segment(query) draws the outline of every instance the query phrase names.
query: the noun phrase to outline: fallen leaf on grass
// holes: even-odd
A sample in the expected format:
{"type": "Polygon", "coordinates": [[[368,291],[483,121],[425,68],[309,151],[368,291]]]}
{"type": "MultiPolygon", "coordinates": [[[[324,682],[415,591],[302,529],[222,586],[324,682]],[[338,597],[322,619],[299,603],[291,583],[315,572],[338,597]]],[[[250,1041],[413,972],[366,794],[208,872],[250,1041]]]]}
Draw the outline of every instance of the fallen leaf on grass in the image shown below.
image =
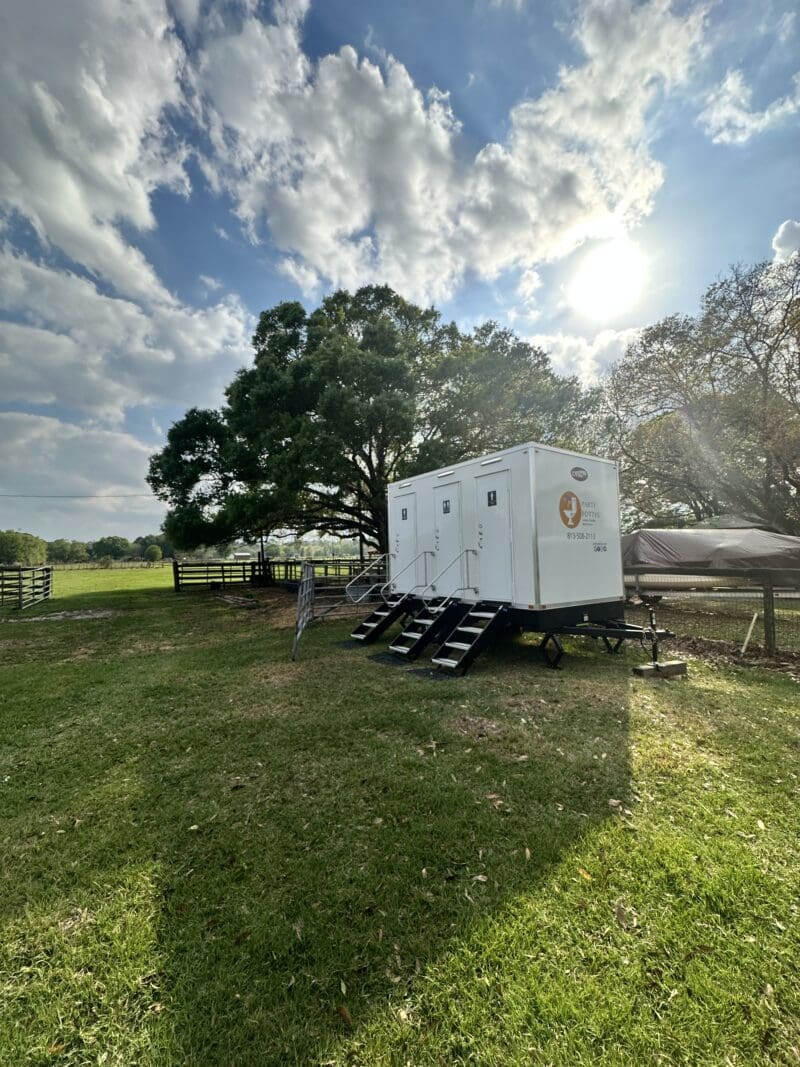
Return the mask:
{"type": "Polygon", "coordinates": [[[353,1023],[352,1017],[350,1012],[346,1005],[343,1004],[338,1006],[337,1011],[342,1020],[347,1026],[352,1027],[353,1023]]]}
{"type": "Polygon", "coordinates": [[[583,867],[579,867],[578,872],[583,879],[587,881],[593,881],[592,876],[583,867]]]}
{"type": "Polygon", "coordinates": [[[529,862],[531,858],[531,853],[530,849],[526,845],[525,850],[525,856],[526,862],[529,862]]]}
{"type": "Polygon", "coordinates": [[[472,880],[478,882],[484,883],[488,881],[487,875],[483,874],[480,874],[473,876],[472,880]]]}
{"type": "Polygon", "coordinates": [[[56,1055],[63,1051],[67,1046],[63,1043],[49,1045],[47,1049],[48,1054],[52,1055],[56,1055]]]}

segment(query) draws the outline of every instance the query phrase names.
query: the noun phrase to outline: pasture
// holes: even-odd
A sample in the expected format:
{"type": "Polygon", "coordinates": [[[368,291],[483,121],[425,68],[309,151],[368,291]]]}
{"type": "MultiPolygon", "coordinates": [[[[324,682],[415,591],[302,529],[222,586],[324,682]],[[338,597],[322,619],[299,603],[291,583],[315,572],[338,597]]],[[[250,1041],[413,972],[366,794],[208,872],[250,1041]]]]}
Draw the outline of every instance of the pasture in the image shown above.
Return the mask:
{"type": "Polygon", "coordinates": [[[548,672],[522,639],[482,656],[468,677],[438,681],[370,659],[371,649],[342,647],[348,624],[323,624],[305,633],[299,663],[290,663],[292,603],[272,592],[247,609],[205,592],[174,596],[167,569],[58,573],[55,598],[0,626],[0,1063],[160,1065],[396,1064],[790,1064],[800,1060],[800,848],[797,831],[800,718],[797,684],[782,674],[691,662],[689,679],[657,686],[630,676],[641,649],[613,658],[588,645],[569,645],[563,671],[548,672]],[[35,621],[62,611],[111,613],[93,617],[35,621]]]}

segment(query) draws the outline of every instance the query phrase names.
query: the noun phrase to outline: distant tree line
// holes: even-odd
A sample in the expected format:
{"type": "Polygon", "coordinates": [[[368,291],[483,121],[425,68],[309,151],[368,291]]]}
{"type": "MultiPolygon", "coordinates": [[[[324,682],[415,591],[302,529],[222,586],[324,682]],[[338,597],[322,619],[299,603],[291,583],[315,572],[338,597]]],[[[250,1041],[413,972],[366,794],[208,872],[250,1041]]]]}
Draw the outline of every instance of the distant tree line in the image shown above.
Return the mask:
{"type": "Polygon", "coordinates": [[[58,539],[49,542],[35,535],[19,531],[0,531],[0,564],[15,564],[40,565],[48,562],[59,563],[73,563],[127,560],[142,560],[153,562],[173,556],[175,551],[170,541],[162,534],[153,534],[135,538],[132,542],[121,536],[105,536],[93,542],[58,539]]]}

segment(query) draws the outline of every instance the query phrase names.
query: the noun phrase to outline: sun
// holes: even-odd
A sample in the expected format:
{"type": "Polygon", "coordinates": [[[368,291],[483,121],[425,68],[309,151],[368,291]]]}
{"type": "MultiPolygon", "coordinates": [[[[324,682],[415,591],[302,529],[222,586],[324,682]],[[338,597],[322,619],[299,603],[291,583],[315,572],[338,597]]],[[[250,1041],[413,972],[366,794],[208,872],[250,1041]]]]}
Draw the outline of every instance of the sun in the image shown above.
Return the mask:
{"type": "Polygon", "coordinates": [[[644,257],[633,241],[626,236],[619,236],[605,242],[585,255],[567,290],[568,299],[573,308],[586,317],[599,320],[611,319],[631,309],[636,303],[642,291],[646,269],[644,257]]]}

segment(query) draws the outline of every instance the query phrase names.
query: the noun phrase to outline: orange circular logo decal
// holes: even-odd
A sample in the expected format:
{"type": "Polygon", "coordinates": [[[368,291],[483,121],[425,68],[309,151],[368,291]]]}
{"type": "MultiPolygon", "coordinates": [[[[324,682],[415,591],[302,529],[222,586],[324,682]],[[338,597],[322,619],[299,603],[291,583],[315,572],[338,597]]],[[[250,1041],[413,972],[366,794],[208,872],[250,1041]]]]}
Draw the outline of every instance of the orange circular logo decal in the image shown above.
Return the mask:
{"type": "Polygon", "coordinates": [[[559,512],[561,520],[567,528],[574,528],[580,523],[582,512],[580,500],[576,494],[570,490],[562,494],[559,501],[559,512]]]}

